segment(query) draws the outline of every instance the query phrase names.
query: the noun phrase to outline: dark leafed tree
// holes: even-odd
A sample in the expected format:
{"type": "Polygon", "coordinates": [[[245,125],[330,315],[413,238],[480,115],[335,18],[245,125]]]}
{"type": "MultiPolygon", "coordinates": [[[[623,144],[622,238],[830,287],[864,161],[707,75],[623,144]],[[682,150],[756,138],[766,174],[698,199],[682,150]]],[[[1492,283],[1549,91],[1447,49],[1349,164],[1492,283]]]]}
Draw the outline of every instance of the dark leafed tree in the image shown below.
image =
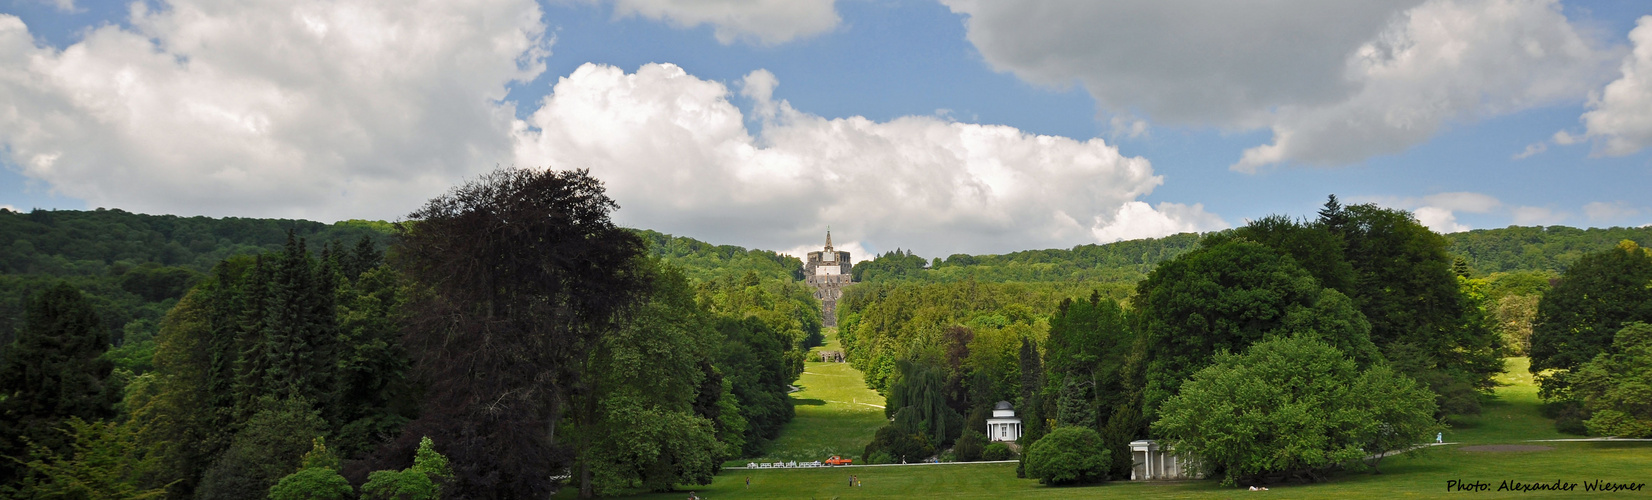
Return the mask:
{"type": "Polygon", "coordinates": [[[1321,210],[1317,213],[1319,217],[1317,222],[1328,231],[1334,234],[1341,234],[1349,221],[1348,215],[1333,193],[1331,194],[1321,210]]]}
{"type": "Polygon", "coordinates": [[[1040,355],[1035,341],[1029,338],[1023,338],[1019,352],[1019,362],[1021,378],[1020,404],[1019,409],[1024,423],[1022,443],[1029,444],[1042,437],[1045,430],[1042,408],[1041,392],[1044,385],[1044,370],[1040,355]]]}
{"type": "MultiPolygon", "coordinates": [[[[577,369],[598,336],[639,300],[647,284],[635,266],[645,249],[636,234],[614,226],[608,214],[619,206],[605,195],[600,182],[584,170],[558,171],[504,168],[485,175],[432,200],[398,226],[394,259],[429,292],[415,298],[405,343],[427,388],[421,414],[393,445],[380,450],[379,457],[409,457],[421,436],[431,436],[451,462],[455,473],[454,496],[473,498],[544,498],[553,492],[552,476],[567,470],[571,456],[567,448],[554,442],[555,427],[577,382],[577,369]]],[[[380,469],[399,469],[408,465],[387,459],[376,465],[380,469]]]]}
{"type": "Polygon", "coordinates": [[[1457,276],[1453,272],[1448,240],[1417,222],[1409,212],[1363,204],[1343,207],[1348,221],[1342,233],[1346,257],[1354,269],[1356,285],[1348,295],[1371,323],[1371,339],[1400,371],[1424,383],[1441,396],[1440,408],[1447,413],[1479,413],[1479,397],[1475,390],[1488,390],[1495,384],[1493,376],[1502,370],[1502,361],[1496,356],[1500,340],[1485,322],[1479,308],[1463,293],[1457,276]]]}
{"type": "MultiPolygon", "coordinates": [[[[101,357],[110,346],[91,303],[76,288],[66,283],[60,283],[34,296],[26,308],[24,326],[9,349],[8,361],[0,371],[0,455],[22,458],[28,456],[26,440],[63,453],[68,446],[68,435],[58,429],[70,416],[90,420],[113,417],[112,404],[120,392],[105,385],[114,365],[101,357]]],[[[8,483],[15,480],[20,470],[17,462],[0,458],[0,482],[8,483]]]]}
{"type": "Polygon", "coordinates": [[[1267,337],[1294,332],[1311,332],[1367,363],[1379,356],[1369,337],[1370,327],[1344,295],[1322,287],[1288,256],[1255,242],[1218,236],[1206,238],[1204,247],[1162,264],[1138,285],[1136,300],[1144,365],[1142,382],[1143,414],[1153,419],[1162,403],[1177,391],[1180,385],[1221,351],[1236,352],[1267,337]]]}
{"type": "Polygon", "coordinates": [[[1538,377],[1546,398],[1565,397],[1565,374],[1602,353],[1610,352],[1614,334],[1627,323],[1652,320],[1652,253],[1631,241],[1624,241],[1617,246],[1584,255],[1566,271],[1557,285],[1543,294],[1538,304],[1530,341],[1531,371],[1538,374],[1551,369],[1557,372],[1538,377]]]}

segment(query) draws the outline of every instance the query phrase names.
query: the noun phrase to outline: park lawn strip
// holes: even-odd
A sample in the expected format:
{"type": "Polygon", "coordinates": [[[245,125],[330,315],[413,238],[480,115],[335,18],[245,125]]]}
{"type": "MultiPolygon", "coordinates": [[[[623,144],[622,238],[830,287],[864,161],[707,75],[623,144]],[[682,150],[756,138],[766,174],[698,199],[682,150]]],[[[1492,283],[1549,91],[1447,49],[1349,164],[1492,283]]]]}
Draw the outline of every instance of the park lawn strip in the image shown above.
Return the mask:
{"type": "MultiPolygon", "coordinates": [[[[1268,498],[1434,498],[1446,495],[1447,480],[1489,483],[1489,491],[1466,493],[1474,498],[1635,498],[1652,496],[1652,483],[1638,492],[1585,493],[1582,482],[1594,480],[1651,483],[1647,471],[1652,469],[1652,443],[1587,443],[1546,443],[1555,449],[1535,452],[1465,452],[1450,446],[1434,448],[1420,455],[1392,457],[1382,462],[1383,473],[1351,472],[1334,475],[1330,481],[1313,484],[1269,485],[1268,498]],[[1574,492],[1496,492],[1504,480],[1532,483],[1577,482],[1574,492]]],[[[676,492],[640,495],[644,499],[681,499],[689,490],[708,500],[775,498],[1239,498],[1261,495],[1242,488],[1223,488],[1214,480],[1171,482],[1143,482],[1121,481],[1083,487],[1051,487],[1015,477],[1015,463],[800,469],[730,470],[716,477],[712,485],[698,487],[680,486],[676,492]],[[862,487],[848,487],[850,474],[860,477],[862,487]],[[745,486],[745,478],[751,478],[750,489],[745,486]]]]}
{"type": "Polygon", "coordinates": [[[1541,404],[1537,394],[1538,388],[1528,370],[1529,358],[1514,358],[1505,358],[1505,372],[1497,377],[1500,386],[1496,388],[1494,396],[1484,401],[1481,415],[1450,418],[1448,422],[1452,427],[1445,432],[1445,441],[1469,444],[1500,443],[1517,443],[1529,440],[1576,438],[1585,437],[1560,433],[1555,428],[1553,420],[1542,416],[1539,409],[1541,404]]]}
{"type": "Polygon", "coordinates": [[[779,435],[763,456],[726,461],[724,466],[743,466],[750,462],[796,461],[801,462],[823,461],[835,454],[861,462],[860,456],[878,428],[888,424],[882,407],[885,402],[883,396],[866,387],[863,374],[846,363],[824,363],[819,361],[819,350],[842,350],[834,329],[827,329],[827,344],[811,351],[805,363],[804,372],[795,384],[801,390],[791,393],[796,416],[783,427],[779,435]]]}
{"type": "MultiPolygon", "coordinates": [[[[1488,483],[1488,491],[1467,493],[1475,498],[1615,498],[1652,497],[1652,442],[1533,442],[1529,440],[1575,437],[1555,432],[1552,421],[1538,414],[1539,400],[1524,358],[1509,358],[1500,385],[1479,416],[1455,419],[1445,439],[1460,444],[1426,448],[1414,454],[1390,457],[1380,462],[1381,475],[1362,471],[1337,473],[1324,483],[1269,485],[1270,498],[1432,498],[1446,495],[1447,480],[1488,483]],[[1558,481],[1578,484],[1572,492],[1496,491],[1502,481],[1549,484],[1558,481]],[[1464,445],[1493,443],[1551,445],[1549,450],[1509,452],[1462,451],[1464,445]],[[1649,483],[1636,492],[1592,493],[1584,491],[1583,483],[1597,480],[1620,483],[1649,483]]],[[[1015,464],[952,464],[947,465],[797,469],[726,470],[705,487],[679,486],[676,492],[643,494],[637,498],[682,498],[686,491],[694,491],[707,500],[759,498],[1086,498],[1108,497],[1157,498],[1231,498],[1258,495],[1243,488],[1222,488],[1217,481],[1145,482],[1121,481],[1082,487],[1050,487],[1015,477],[1015,464]],[[863,483],[859,488],[848,487],[849,475],[857,475],[863,483]]],[[[845,364],[808,362],[796,393],[798,418],[784,428],[767,461],[817,450],[847,448],[856,457],[877,427],[886,424],[881,409],[832,401],[882,402],[882,398],[865,387],[859,372],[845,364]]],[[[824,349],[837,349],[834,337],[824,349]]]]}

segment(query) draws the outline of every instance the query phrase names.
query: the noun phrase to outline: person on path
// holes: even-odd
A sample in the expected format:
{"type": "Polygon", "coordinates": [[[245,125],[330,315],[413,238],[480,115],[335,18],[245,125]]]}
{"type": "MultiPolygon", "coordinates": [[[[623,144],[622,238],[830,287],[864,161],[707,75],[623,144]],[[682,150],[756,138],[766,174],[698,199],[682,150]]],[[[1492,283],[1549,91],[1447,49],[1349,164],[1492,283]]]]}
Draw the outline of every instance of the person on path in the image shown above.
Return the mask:
{"type": "Polygon", "coordinates": [[[1443,432],[1438,432],[1436,438],[1436,443],[1439,444],[1443,443],[1443,432]]]}

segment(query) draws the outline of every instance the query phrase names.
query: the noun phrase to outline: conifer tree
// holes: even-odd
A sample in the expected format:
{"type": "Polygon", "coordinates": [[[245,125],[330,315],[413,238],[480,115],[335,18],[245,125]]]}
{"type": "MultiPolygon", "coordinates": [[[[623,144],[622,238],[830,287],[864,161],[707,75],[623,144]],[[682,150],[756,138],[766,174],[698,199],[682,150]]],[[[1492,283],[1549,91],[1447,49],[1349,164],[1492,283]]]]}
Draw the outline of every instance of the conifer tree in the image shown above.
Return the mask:
{"type": "MultiPolygon", "coordinates": [[[[63,282],[36,295],[27,306],[24,326],[9,349],[6,365],[0,368],[0,455],[25,458],[29,441],[60,453],[67,451],[68,439],[58,428],[71,417],[92,420],[113,417],[112,403],[120,394],[119,389],[106,386],[114,364],[100,356],[109,348],[109,343],[92,306],[77,288],[63,282]]],[[[13,482],[20,472],[18,464],[10,460],[0,460],[0,483],[13,482]]]]}
{"type": "Polygon", "coordinates": [[[1042,402],[1040,395],[1044,384],[1044,373],[1041,359],[1036,345],[1032,339],[1023,338],[1019,354],[1021,379],[1021,403],[1019,408],[1023,423],[1023,431],[1022,442],[1029,444],[1042,437],[1045,431],[1041,412],[1042,402]]]}

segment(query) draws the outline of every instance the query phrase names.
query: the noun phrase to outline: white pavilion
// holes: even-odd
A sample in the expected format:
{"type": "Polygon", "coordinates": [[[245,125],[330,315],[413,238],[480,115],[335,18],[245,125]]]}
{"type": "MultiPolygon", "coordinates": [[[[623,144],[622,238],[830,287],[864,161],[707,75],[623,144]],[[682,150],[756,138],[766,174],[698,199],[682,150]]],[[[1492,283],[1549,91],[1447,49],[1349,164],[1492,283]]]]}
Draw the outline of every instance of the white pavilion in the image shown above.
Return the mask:
{"type": "Polygon", "coordinates": [[[1016,416],[1011,404],[1006,401],[1001,401],[996,404],[991,418],[987,419],[987,435],[990,441],[1016,441],[1022,434],[1022,420],[1016,416]]]}

